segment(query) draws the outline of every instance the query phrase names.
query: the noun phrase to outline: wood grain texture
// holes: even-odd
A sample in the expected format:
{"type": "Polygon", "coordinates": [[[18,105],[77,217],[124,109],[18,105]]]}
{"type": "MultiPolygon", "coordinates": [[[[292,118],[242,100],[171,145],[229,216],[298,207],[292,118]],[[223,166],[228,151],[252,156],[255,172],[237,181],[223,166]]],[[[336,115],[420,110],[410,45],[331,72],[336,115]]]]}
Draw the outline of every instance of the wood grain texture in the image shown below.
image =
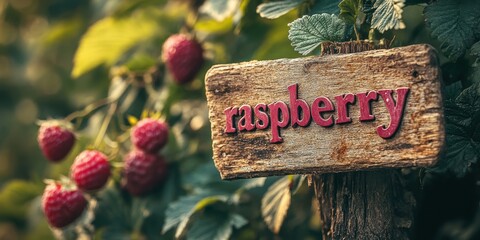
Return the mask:
{"type": "Polygon", "coordinates": [[[427,45],[413,45],[405,47],[370,51],[359,53],[266,61],[255,61],[243,63],[213,66],[206,74],[206,89],[212,132],[214,162],[223,179],[228,179],[287,174],[340,172],[382,168],[394,168],[418,166],[429,166],[434,164],[441,151],[444,141],[443,116],[440,86],[440,74],[435,50],[427,45]],[[247,104],[253,106],[259,103],[269,103],[280,101],[289,102],[287,87],[295,83],[299,86],[298,97],[310,104],[319,96],[333,97],[341,94],[365,92],[369,90],[394,89],[402,87],[410,88],[402,123],[398,132],[390,139],[383,139],[376,134],[376,126],[389,124],[389,114],[383,101],[372,102],[373,113],[376,117],[375,121],[359,122],[359,109],[357,104],[350,106],[349,111],[352,122],[327,128],[321,127],[313,123],[306,127],[288,127],[280,130],[284,143],[270,144],[271,133],[270,129],[232,134],[224,133],[226,120],[224,112],[225,108],[247,104]]]}

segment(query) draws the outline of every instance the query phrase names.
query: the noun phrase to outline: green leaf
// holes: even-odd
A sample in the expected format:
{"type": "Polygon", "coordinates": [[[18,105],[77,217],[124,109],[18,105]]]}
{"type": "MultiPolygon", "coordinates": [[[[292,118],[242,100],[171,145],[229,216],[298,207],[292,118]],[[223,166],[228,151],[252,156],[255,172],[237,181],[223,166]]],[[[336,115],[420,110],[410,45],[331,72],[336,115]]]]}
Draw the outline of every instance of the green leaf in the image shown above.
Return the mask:
{"type": "Polygon", "coordinates": [[[346,27],[344,22],[336,16],[324,13],[322,14],[317,14],[310,16],[306,15],[288,24],[290,28],[288,38],[292,41],[292,45],[296,51],[304,55],[309,53],[319,46],[322,42],[331,41],[342,41],[346,27]]]}
{"type": "Polygon", "coordinates": [[[316,0],[313,6],[310,8],[309,15],[325,13],[332,14],[338,14],[339,12],[339,6],[340,0],[316,0]]]}
{"type": "Polygon", "coordinates": [[[232,16],[235,11],[239,6],[241,1],[237,0],[206,0],[204,4],[201,6],[200,11],[203,13],[207,14],[216,20],[220,22],[224,20],[228,17],[232,16]]]}
{"type": "Polygon", "coordinates": [[[431,30],[431,34],[441,42],[441,49],[449,58],[455,61],[460,57],[465,54],[466,50],[475,42],[475,35],[480,22],[480,1],[470,1],[466,0],[462,1],[458,0],[438,0],[425,8],[424,13],[427,24],[431,30]]]}
{"type": "Polygon", "coordinates": [[[274,19],[279,17],[287,13],[300,5],[303,1],[304,0],[283,0],[281,1],[277,1],[265,3],[258,5],[256,12],[262,17],[270,19],[274,19]]]}
{"type": "Polygon", "coordinates": [[[340,8],[340,12],[339,17],[349,24],[355,24],[358,14],[360,11],[360,0],[343,0],[339,3],[338,7],[340,8]]]}
{"type": "Polygon", "coordinates": [[[464,176],[470,165],[477,162],[480,157],[480,83],[477,83],[464,90],[454,101],[447,101],[444,108],[446,125],[446,147],[445,154],[440,159],[438,164],[430,170],[431,172],[442,173],[452,173],[459,177],[464,176]]]}
{"type": "Polygon", "coordinates": [[[207,206],[215,203],[220,201],[223,202],[227,201],[228,197],[223,195],[209,196],[203,194],[199,195],[195,195],[183,197],[169,205],[166,211],[166,216],[165,223],[162,230],[162,234],[166,232],[172,228],[178,225],[176,233],[176,237],[180,237],[183,233],[189,221],[191,216],[196,212],[203,209],[207,206]]]}
{"type": "Polygon", "coordinates": [[[376,0],[374,4],[375,12],[374,10],[371,23],[371,27],[376,29],[382,33],[390,29],[404,29],[405,25],[402,20],[402,16],[403,8],[405,4],[405,0],[376,0]]]}
{"type": "Polygon", "coordinates": [[[262,206],[261,210],[263,218],[267,225],[270,230],[276,234],[279,232],[285,218],[291,202],[291,191],[290,186],[293,182],[293,177],[289,176],[285,176],[277,181],[272,185],[269,188],[262,199],[261,206],[262,206]]]}
{"type": "Polygon", "coordinates": [[[230,238],[232,231],[233,226],[238,229],[247,224],[247,220],[241,216],[237,214],[229,214],[219,213],[215,214],[211,212],[207,212],[193,223],[191,228],[187,234],[187,239],[202,240],[226,240],[230,238]]]}
{"type": "Polygon", "coordinates": [[[83,74],[102,64],[112,65],[128,50],[137,44],[154,36],[159,30],[156,21],[143,15],[134,15],[127,18],[118,18],[108,17],[97,22],[92,26],[88,30],[82,38],[79,46],[75,54],[74,61],[74,67],[72,73],[72,77],[78,77],[83,74]]]}

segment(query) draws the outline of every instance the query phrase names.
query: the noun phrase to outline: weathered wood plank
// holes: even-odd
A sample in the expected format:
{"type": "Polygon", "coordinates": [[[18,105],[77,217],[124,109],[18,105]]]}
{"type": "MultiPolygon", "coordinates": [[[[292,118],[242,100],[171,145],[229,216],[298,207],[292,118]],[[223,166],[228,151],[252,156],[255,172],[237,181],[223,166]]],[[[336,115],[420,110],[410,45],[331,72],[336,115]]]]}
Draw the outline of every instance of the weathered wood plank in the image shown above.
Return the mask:
{"type": "MultiPolygon", "coordinates": [[[[435,50],[427,45],[413,45],[407,47],[379,50],[350,54],[251,62],[213,66],[206,75],[206,89],[212,132],[214,161],[223,179],[227,179],[286,174],[340,172],[380,168],[393,168],[431,165],[436,161],[444,142],[443,113],[441,108],[440,75],[435,50]],[[338,107],[334,97],[349,93],[363,93],[388,89],[409,88],[404,113],[399,129],[391,138],[385,139],[379,136],[376,130],[379,125],[389,126],[390,120],[390,113],[379,94],[377,101],[371,101],[372,113],[376,119],[372,121],[359,121],[360,111],[358,100],[348,108],[351,123],[335,124],[330,127],[319,126],[313,121],[306,127],[289,125],[279,130],[284,142],[272,144],[272,125],[268,129],[230,133],[225,132],[227,115],[223,111],[230,107],[246,105],[254,106],[260,103],[268,104],[281,101],[290,105],[288,87],[298,83],[298,99],[304,99],[311,107],[313,101],[320,96],[328,97],[335,104],[335,112],[323,113],[325,118],[331,115],[337,121],[338,107]]],[[[394,100],[398,102],[398,94],[392,94],[394,100]]],[[[239,121],[239,117],[234,118],[234,122],[239,121]]]]}

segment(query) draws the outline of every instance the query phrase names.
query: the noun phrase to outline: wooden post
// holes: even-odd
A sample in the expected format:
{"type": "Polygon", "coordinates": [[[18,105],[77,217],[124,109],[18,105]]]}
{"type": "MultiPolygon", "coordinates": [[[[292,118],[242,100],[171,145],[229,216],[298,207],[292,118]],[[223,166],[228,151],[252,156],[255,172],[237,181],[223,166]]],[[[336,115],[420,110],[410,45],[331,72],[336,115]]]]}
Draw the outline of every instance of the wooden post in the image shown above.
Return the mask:
{"type": "Polygon", "coordinates": [[[413,208],[415,201],[413,197],[404,187],[399,170],[380,170],[376,171],[357,172],[313,175],[313,183],[316,197],[318,201],[322,227],[323,239],[409,239],[409,228],[411,227],[413,219],[413,208]]]}

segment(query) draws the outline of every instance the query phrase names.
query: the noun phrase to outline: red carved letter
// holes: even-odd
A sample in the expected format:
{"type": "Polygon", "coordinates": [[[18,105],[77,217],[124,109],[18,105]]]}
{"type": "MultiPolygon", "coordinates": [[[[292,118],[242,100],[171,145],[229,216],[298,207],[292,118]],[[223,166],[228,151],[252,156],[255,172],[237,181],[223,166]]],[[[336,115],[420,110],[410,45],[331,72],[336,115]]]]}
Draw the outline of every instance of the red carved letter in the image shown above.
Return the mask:
{"type": "Polygon", "coordinates": [[[253,122],[254,121],[253,118],[252,110],[251,106],[247,105],[242,105],[239,109],[239,115],[241,115],[242,116],[238,122],[238,130],[241,131],[245,131],[243,130],[250,131],[251,131],[255,129],[255,126],[253,122]],[[242,113],[243,111],[243,115],[242,113]]]}
{"type": "Polygon", "coordinates": [[[279,128],[283,128],[287,126],[289,122],[289,113],[288,106],[282,101],[277,101],[279,102],[272,103],[268,105],[270,112],[271,123],[272,139],[269,141],[272,143],[276,143],[283,142],[283,140],[280,135],[279,128]],[[280,120],[281,117],[281,122],[280,120]]]}
{"type": "Polygon", "coordinates": [[[256,124],[256,128],[260,130],[268,128],[269,124],[269,117],[267,113],[266,114],[267,109],[268,109],[266,105],[262,103],[255,105],[254,111],[255,115],[258,119],[255,124],[256,124]]]}
{"type": "Polygon", "coordinates": [[[406,98],[409,92],[409,88],[399,88],[396,90],[397,94],[397,99],[396,103],[392,96],[392,90],[379,90],[378,92],[383,99],[389,112],[390,116],[390,123],[388,127],[382,126],[382,125],[377,127],[377,134],[384,139],[392,137],[395,134],[399,127],[403,116],[404,110],[406,106],[406,98]]]}
{"type": "Polygon", "coordinates": [[[376,101],[378,97],[377,92],[373,91],[371,91],[367,93],[369,94],[363,93],[357,93],[356,95],[358,99],[360,111],[360,115],[359,120],[362,121],[368,121],[375,120],[375,116],[371,114],[371,106],[370,102],[375,100],[376,101]]]}
{"type": "Polygon", "coordinates": [[[313,119],[317,125],[324,127],[328,127],[333,125],[333,117],[331,116],[325,119],[322,117],[321,113],[326,112],[333,112],[334,108],[332,103],[330,99],[325,97],[317,97],[312,104],[311,113],[313,119]],[[320,105],[322,104],[323,106],[320,105]]]}
{"type": "Polygon", "coordinates": [[[354,104],[355,100],[355,95],[348,93],[349,94],[344,94],[344,96],[336,96],[335,98],[337,105],[337,116],[336,123],[339,124],[344,123],[348,123],[352,121],[348,114],[348,105],[354,104]]]}
{"type": "Polygon", "coordinates": [[[236,130],[233,124],[234,120],[234,115],[235,117],[238,113],[238,108],[236,107],[230,107],[226,109],[225,108],[224,112],[226,116],[226,124],[225,133],[235,133],[236,131],[236,130]]]}
{"type": "Polygon", "coordinates": [[[290,111],[291,123],[292,127],[294,127],[298,125],[302,127],[305,127],[309,125],[311,118],[310,113],[310,109],[308,105],[305,100],[301,99],[298,99],[298,84],[294,84],[288,87],[288,88],[290,99],[290,111]],[[301,113],[301,118],[300,120],[299,113],[301,113]],[[301,108],[301,111],[299,111],[299,108],[301,108]]]}

